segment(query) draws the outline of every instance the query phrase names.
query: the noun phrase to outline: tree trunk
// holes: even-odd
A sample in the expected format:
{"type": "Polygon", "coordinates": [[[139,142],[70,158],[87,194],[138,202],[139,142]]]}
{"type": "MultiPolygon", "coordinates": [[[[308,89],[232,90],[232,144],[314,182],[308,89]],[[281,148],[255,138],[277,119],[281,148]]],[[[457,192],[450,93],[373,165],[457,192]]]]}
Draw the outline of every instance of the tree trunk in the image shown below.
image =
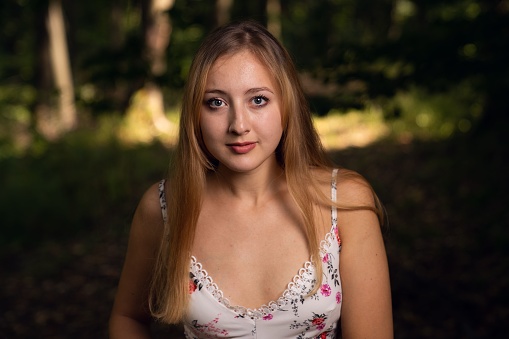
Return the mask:
{"type": "MultiPolygon", "coordinates": [[[[50,69],[51,65],[50,60],[49,41],[48,32],[46,24],[47,20],[47,15],[37,15],[35,24],[36,46],[36,51],[35,80],[37,91],[37,98],[34,109],[34,120],[36,129],[43,135],[48,138],[54,138],[57,134],[52,116],[52,93],[53,83],[50,69]]],[[[47,12],[48,4],[38,4],[35,10],[36,13],[42,11],[47,12]]]]}
{"type": "Polygon", "coordinates": [[[76,127],[77,121],[77,117],[74,98],[74,88],[68,51],[62,4],[62,0],[51,0],[49,4],[47,23],[47,27],[49,39],[50,62],[52,67],[53,77],[57,91],[57,110],[58,132],[66,132],[76,127]]]}
{"type": "Polygon", "coordinates": [[[143,14],[143,26],[145,42],[145,57],[150,67],[151,74],[150,75],[155,77],[163,75],[166,70],[166,59],[165,61],[166,50],[169,44],[172,28],[170,18],[167,12],[174,6],[174,0],[144,0],[142,9],[143,14]]]}
{"type": "Polygon", "coordinates": [[[229,22],[230,22],[231,10],[231,9],[233,5],[233,0],[216,0],[216,24],[217,26],[221,26],[229,22]]]}
{"type": "Polygon", "coordinates": [[[281,5],[280,0],[267,0],[266,8],[267,16],[267,29],[279,40],[281,40],[281,5]]]}
{"type": "Polygon", "coordinates": [[[113,50],[119,50],[123,46],[125,39],[125,35],[122,26],[122,21],[125,14],[121,5],[120,1],[116,0],[111,2],[111,9],[110,36],[111,46],[113,50]]]}
{"type": "Polygon", "coordinates": [[[169,44],[171,35],[172,27],[168,11],[174,6],[174,0],[144,0],[142,3],[142,26],[145,43],[143,55],[149,67],[149,72],[143,88],[134,93],[131,100],[132,104],[128,110],[126,116],[126,128],[121,133],[125,140],[131,142],[150,142],[155,137],[175,134],[176,126],[168,120],[165,114],[163,94],[161,89],[158,85],[156,79],[164,75],[166,71],[166,50],[169,44]]]}
{"type": "Polygon", "coordinates": [[[242,19],[245,14],[249,12],[249,18],[258,21],[261,25],[267,26],[267,0],[263,0],[251,1],[242,0],[244,1],[237,1],[233,10],[233,14],[236,15],[233,19],[242,19]]]}

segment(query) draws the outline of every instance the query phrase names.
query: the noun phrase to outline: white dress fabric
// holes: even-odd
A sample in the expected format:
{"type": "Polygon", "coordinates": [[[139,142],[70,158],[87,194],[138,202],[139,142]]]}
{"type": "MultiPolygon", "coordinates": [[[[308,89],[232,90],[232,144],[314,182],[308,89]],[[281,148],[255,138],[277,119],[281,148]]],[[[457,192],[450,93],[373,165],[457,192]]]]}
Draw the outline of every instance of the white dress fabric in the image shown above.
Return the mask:
{"type": "MultiPolygon", "coordinates": [[[[309,338],[330,339],[335,338],[336,328],[341,313],[342,297],[342,291],[339,270],[339,258],[341,246],[337,225],[337,208],[331,207],[331,229],[320,243],[320,254],[323,271],[323,275],[321,285],[316,293],[307,296],[317,282],[314,264],[310,261],[306,262],[278,299],[256,309],[250,309],[240,306],[231,304],[194,256],[191,257],[189,291],[191,295],[189,304],[184,321],[185,336],[189,339],[214,338],[235,338],[302,339],[309,338]]],[[[164,180],[159,185],[161,205],[164,219],[166,220],[166,204],[164,190],[164,180]]],[[[331,193],[332,200],[336,202],[336,179],[337,169],[332,172],[331,193]]]]}

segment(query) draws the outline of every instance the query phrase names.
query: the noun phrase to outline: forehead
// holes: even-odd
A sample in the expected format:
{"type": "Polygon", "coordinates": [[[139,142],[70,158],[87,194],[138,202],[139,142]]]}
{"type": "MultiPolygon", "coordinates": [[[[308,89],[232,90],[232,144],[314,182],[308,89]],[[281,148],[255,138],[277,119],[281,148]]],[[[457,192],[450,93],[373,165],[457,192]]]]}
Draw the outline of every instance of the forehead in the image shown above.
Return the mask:
{"type": "Polygon", "coordinates": [[[264,61],[250,50],[246,49],[220,56],[210,67],[207,77],[208,84],[216,78],[223,78],[222,81],[227,79],[233,81],[242,79],[246,80],[250,79],[254,80],[257,79],[264,78],[274,84],[275,77],[274,77],[273,73],[264,61]]]}

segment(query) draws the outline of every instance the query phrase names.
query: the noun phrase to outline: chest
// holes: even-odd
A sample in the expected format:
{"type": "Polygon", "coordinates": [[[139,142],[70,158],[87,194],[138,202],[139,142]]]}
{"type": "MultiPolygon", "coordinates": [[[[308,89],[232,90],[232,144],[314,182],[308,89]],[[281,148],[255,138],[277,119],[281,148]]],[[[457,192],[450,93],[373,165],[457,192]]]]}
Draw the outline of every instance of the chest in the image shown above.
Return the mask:
{"type": "MultiPolygon", "coordinates": [[[[213,203],[204,205],[197,226],[195,241],[193,245],[192,254],[196,258],[228,299],[233,303],[251,308],[255,308],[279,297],[306,262],[311,259],[303,223],[296,207],[271,204],[266,208],[254,211],[247,211],[230,206],[226,209],[213,203]]],[[[323,239],[331,227],[330,211],[317,211],[315,222],[319,227],[318,238],[323,239]]]]}
{"type": "Polygon", "coordinates": [[[321,263],[323,274],[323,279],[315,294],[309,294],[317,282],[316,269],[310,262],[306,263],[299,271],[279,297],[256,307],[247,307],[230,299],[216,282],[206,271],[200,263],[193,257],[190,269],[193,278],[191,282],[189,308],[184,323],[187,335],[191,338],[205,338],[213,334],[213,337],[238,338],[334,338],[336,325],[341,313],[342,294],[341,283],[339,275],[339,263],[340,245],[336,240],[334,227],[326,236],[321,245],[321,263]]]}

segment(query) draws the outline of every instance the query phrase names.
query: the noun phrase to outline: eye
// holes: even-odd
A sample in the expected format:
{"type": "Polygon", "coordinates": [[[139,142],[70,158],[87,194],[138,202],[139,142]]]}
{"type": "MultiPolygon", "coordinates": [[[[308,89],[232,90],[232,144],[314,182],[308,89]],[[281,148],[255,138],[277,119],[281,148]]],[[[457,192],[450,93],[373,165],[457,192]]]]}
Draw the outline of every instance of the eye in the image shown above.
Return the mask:
{"type": "Polygon", "coordinates": [[[257,106],[264,106],[268,103],[269,99],[266,97],[262,95],[261,95],[254,97],[252,100],[253,104],[257,106]]]}
{"type": "Polygon", "coordinates": [[[212,98],[206,101],[206,102],[209,107],[213,109],[219,108],[225,105],[225,102],[222,100],[218,98],[212,98]]]}

